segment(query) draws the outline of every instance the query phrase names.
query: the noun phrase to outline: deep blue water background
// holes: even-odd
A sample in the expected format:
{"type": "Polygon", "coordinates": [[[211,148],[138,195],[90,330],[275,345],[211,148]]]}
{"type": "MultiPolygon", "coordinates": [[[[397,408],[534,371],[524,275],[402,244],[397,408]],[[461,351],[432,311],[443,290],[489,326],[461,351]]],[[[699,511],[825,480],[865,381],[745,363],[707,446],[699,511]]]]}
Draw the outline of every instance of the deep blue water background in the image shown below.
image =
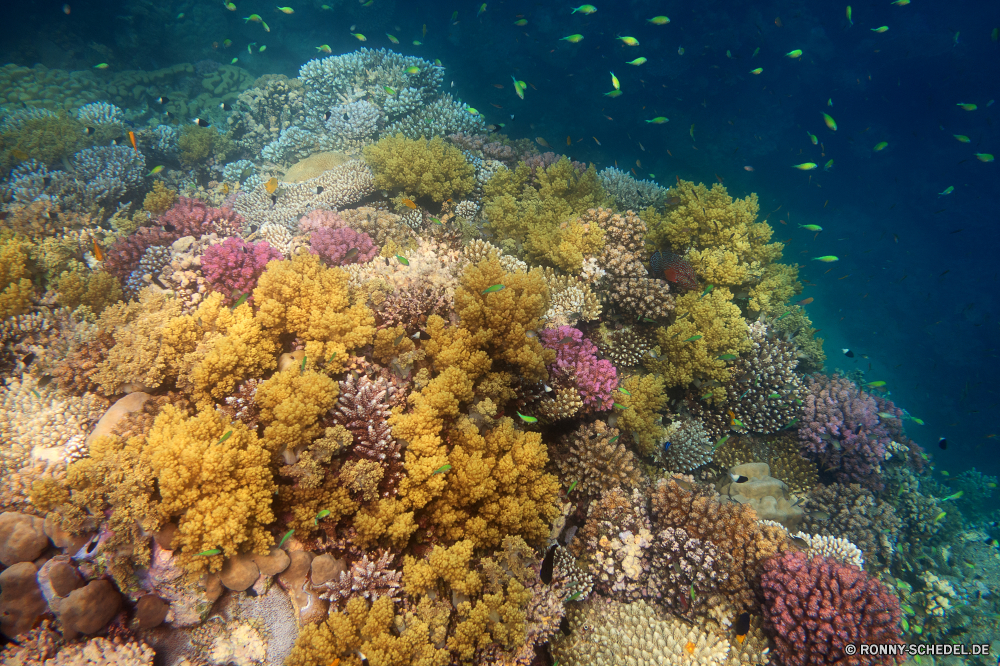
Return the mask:
{"type": "Polygon", "coordinates": [[[810,314],[826,341],[827,369],[864,369],[868,380],[886,380],[892,399],[927,425],[907,424],[908,433],[953,474],[969,467],[1000,475],[1000,433],[997,378],[1000,374],[998,162],[984,164],[973,156],[977,152],[1000,154],[998,130],[1000,101],[1000,43],[991,40],[991,30],[1000,25],[1000,2],[914,2],[901,8],[886,1],[852,3],[854,26],[847,24],[844,2],[598,2],[595,15],[571,14],[567,3],[492,1],[477,19],[478,3],[376,0],[367,8],[356,2],[286,0],[296,11],[288,17],[261,0],[235,0],[237,12],[226,11],[221,2],[71,2],[68,16],[59,2],[22,2],[7,7],[0,29],[0,61],[84,70],[104,60],[116,69],[152,69],[205,59],[227,63],[235,54],[252,74],[281,73],[291,76],[326,43],[338,54],[361,47],[348,28],[366,35],[371,48],[391,47],[386,31],[401,39],[395,50],[444,62],[451,92],[482,111],[488,122],[506,122],[510,137],[543,137],[557,151],[602,167],[616,164],[669,186],[677,177],[709,183],[721,179],[734,197],[756,192],[777,239],[788,240],[784,261],[802,263],[810,314]],[[831,171],[800,172],[790,165],[835,160],[831,171]],[[510,75],[530,83],[523,102],[515,96],[510,75]],[[623,95],[607,99],[612,69],[621,81],[623,95]],[[253,12],[263,16],[272,32],[241,19],[253,12]],[[825,110],[837,120],[838,131],[827,130],[820,116],[825,110]],[[246,54],[251,40],[269,46],[265,54],[246,54]],[[659,27],[644,20],[656,15],[669,15],[671,23],[659,27]],[[636,36],[641,45],[627,48],[614,35],[636,36]],[[809,260],[827,253],[841,257],[834,265],[809,260]],[[796,226],[811,223],[825,227],[819,237],[796,226]],[[559,39],[576,32],[585,38],[575,45],[559,39]],[[643,122],[661,114],[671,120],[661,126],[643,122]],[[649,61],[638,68],[624,64],[641,55],[649,61]],[[797,61],[782,56],[795,48],[805,52],[797,61]],[[235,42],[229,50],[211,47],[227,38],[235,42]],[[957,102],[977,103],[977,111],[963,111],[957,102]],[[522,28],[512,25],[520,14],[530,22],[522,28]],[[952,134],[969,135],[971,144],[959,143],[952,134]],[[947,437],[949,449],[939,450],[938,437],[947,437]],[[854,360],[839,353],[845,347],[855,350],[854,360]],[[822,145],[813,146],[806,132],[815,133],[822,145]],[[879,141],[889,142],[885,151],[872,152],[879,141]],[[880,35],[870,30],[884,24],[891,29],[880,35]]]}

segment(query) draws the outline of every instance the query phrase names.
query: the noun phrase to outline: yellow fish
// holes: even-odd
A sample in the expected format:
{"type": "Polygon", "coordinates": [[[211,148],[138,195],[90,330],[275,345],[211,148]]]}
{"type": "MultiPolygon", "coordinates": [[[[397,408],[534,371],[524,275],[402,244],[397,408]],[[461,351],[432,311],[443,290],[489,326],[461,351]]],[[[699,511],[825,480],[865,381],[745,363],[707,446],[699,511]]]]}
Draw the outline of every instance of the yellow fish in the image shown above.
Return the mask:
{"type": "Polygon", "coordinates": [[[666,16],[657,16],[647,20],[647,22],[652,23],[656,25],[663,25],[669,23],[670,19],[666,16]]]}
{"type": "Polygon", "coordinates": [[[267,181],[265,183],[265,189],[269,194],[273,194],[277,189],[278,185],[278,181],[276,177],[272,177],[267,181]]]}
{"type": "Polygon", "coordinates": [[[364,42],[368,40],[367,39],[363,34],[359,33],[349,33],[360,41],[364,42]]]}
{"type": "Polygon", "coordinates": [[[100,63],[94,66],[95,69],[99,69],[101,70],[109,68],[109,64],[107,63],[100,63]]]}
{"type": "Polygon", "coordinates": [[[813,145],[818,145],[818,138],[814,135],[811,133],[807,131],[807,135],[809,136],[810,140],[813,145]]]}
{"type": "Polygon", "coordinates": [[[616,38],[625,44],[629,46],[638,46],[639,42],[636,38],[629,36],[620,36],[616,38]]]}
{"type": "Polygon", "coordinates": [[[568,41],[575,44],[581,41],[584,37],[580,34],[575,34],[560,39],[560,41],[568,41]]]}
{"type": "Polygon", "coordinates": [[[326,54],[330,54],[333,52],[332,51],[329,45],[325,44],[314,48],[318,49],[317,50],[326,54]]]}
{"type": "Polygon", "coordinates": [[[613,71],[609,74],[611,74],[612,83],[615,90],[620,90],[620,83],[613,71]]]}
{"type": "Polygon", "coordinates": [[[643,64],[647,62],[647,58],[643,57],[638,57],[640,58],[637,58],[632,61],[627,62],[626,64],[631,65],[638,66],[643,64]]]}
{"type": "Polygon", "coordinates": [[[837,124],[833,118],[829,115],[825,113],[822,113],[823,118],[826,125],[830,130],[837,131],[837,124]]]}
{"type": "Polygon", "coordinates": [[[799,165],[793,165],[793,168],[800,170],[811,170],[816,169],[818,165],[815,163],[809,162],[798,164],[799,165]]]}
{"type": "Polygon", "coordinates": [[[226,2],[225,5],[226,9],[230,11],[236,11],[237,8],[235,4],[231,2],[226,2]]]}
{"type": "Polygon", "coordinates": [[[785,56],[793,59],[801,57],[804,51],[797,49],[789,52],[785,54],[785,56]]]}
{"type": "Polygon", "coordinates": [[[758,75],[762,73],[763,69],[759,67],[755,69],[750,71],[749,73],[756,75],[758,75]]]}
{"type": "Polygon", "coordinates": [[[277,7],[277,10],[280,11],[285,14],[288,15],[294,14],[294,9],[286,6],[287,7],[277,7]]]}

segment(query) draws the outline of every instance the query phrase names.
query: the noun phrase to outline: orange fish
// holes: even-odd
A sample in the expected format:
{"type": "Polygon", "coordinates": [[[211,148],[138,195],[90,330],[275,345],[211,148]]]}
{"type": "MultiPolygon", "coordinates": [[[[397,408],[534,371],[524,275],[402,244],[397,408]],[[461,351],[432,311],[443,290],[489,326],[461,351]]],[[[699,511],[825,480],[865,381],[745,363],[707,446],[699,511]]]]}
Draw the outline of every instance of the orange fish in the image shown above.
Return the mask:
{"type": "Polygon", "coordinates": [[[411,200],[407,198],[403,198],[402,203],[406,206],[412,209],[416,209],[417,205],[411,200]]]}
{"type": "Polygon", "coordinates": [[[135,152],[138,152],[137,145],[134,133],[130,130],[128,133],[128,135],[135,152]]]}
{"type": "Polygon", "coordinates": [[[755,171],[753,170],[755,169],[751,166],[748,165],[743,167],[746,171],[751,172],[755,171]]]}
{"type": "Polygon", "coordinates": [[[637,159],[636,162],[636,166],[640,167],[640,168],[642,167],[641,162],[641,161],[637,159]]]}
{"type": "Polygon", "coordinates": [[[265,189],[269,194],[273,194],[277,189],[278,185],[278,181],[276,177],[272,177],[267,181],[265,183],[265,189]]]}
{"type": "Polygon", "coordinates": [[[96,238],[92,240],[93,244],[93,254],[97,261],[102,262],[104,259],[103,251],[96,238]]]}
{"type": "Polygon", "coordinates": [[[809,297],[807,298],[799,301],[794,304],[797,305],[802,306],[810,304],[814,301],[814,297],[809,297]]]}

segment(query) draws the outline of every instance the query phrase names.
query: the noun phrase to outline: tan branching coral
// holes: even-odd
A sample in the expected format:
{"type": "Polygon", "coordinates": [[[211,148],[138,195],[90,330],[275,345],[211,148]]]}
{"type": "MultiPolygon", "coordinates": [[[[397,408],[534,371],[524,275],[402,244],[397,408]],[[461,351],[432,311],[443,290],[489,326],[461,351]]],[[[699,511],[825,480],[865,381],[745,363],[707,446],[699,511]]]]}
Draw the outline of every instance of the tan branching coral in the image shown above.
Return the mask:
{"type": "Polygon", "coordinates": [[[577,488],[581,493],[594,497],[600,496],[603,491],[616,487],[631,488],[640,484],[642,477],[637,458],[619,438],[619,429],[609,428],[605,422],[599,420],[589,424],[583,424],[573,433],[565,437],[567,451],[556,458],[556,464],[563,479],[579,482],[577,488]]]}
{"type": "Polygon", "coordinates": [[[649,278],[644,259],[644,244],[647,228],[645,222],[633,212],[615,213],[608,209],[589,209],[584,218],[606,230],[606,241],[603,253],[597,262],[606,273],[603,282],[605,289],[601,295],[615,307],[625,312],[649,319],[660,319],[667,316],[674,307],[674,298],[665,279],[649,278]]]}

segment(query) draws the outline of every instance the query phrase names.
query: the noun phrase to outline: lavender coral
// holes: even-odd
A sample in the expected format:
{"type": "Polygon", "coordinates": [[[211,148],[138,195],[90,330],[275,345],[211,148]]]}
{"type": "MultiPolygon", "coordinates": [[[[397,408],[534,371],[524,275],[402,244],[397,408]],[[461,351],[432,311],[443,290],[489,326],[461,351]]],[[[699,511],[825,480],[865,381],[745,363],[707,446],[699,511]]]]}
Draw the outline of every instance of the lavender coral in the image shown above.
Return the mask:
{"type": "Polygon", "coordinates": [[[320,256],[325,264],[329,266],[340,266],[352,263],[366,263],[375,257],[380,249],[366,232],[358,232],[348,227],[343,228],[322,228],[313,232],[310,238],[311,246],[311,252],[320,256]]]}
{"type": "Polygon", "coordinates": [[[283,255],[265,241],[250,243],[238,237],[230,237],[220,244],[209,246],[202,257],[202,270],[212,289],[223,294],[227,303],[232,304],[243,294],[250,294],[255,287],[260,276],[264,271],[268,262],[282,259],[283,255]]]}
{"type": "Polygon", "coordinates": [[[891,402],[880,400],[862,390],[852,382],[840,376],[815,375],[808,380],[808,394],[804,397],[803,421],[798,433],[804,453],[825,468],[835,470],[836,479],[842,483],[857,483],[876,491],[882,490],[881,465],[888,459],[887,452],[893,449],[893,439],[882,414],[890,414],[895,420],[902,416],[902,411],[895,409],[891,402]]]}
{"type": "Polygon", "coordinates": [[[610,409],[613,402],[612,393],[619,383],[614,365],[608,360],[598,360],[596,355],[597,349],[596,345],[584,336],[580,330],[569,326],[562,326],[557,328],[544,330],[539,334],[545,348],[556,350],[556,360],[548,366],[551,381],[559,387],[571,386],[579,393],[585,411],[602,411],[610,409]]]}

